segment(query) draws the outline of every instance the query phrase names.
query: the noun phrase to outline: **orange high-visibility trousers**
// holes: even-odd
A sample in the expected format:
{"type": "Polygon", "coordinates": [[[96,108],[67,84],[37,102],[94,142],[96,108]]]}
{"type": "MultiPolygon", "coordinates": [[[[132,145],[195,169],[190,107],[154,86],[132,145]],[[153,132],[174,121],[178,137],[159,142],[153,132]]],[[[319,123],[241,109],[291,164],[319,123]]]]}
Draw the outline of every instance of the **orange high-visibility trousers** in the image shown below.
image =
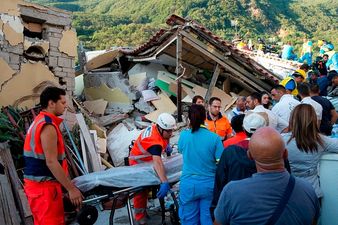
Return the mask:
{"type": "Polygon", "coordinates": [[[146,212],[148,196],[149,190],[145,190],[134,195],[134,205],[135,219],[138,223],[142,224],[146,222],[146,218],[147,214],[146,212]]]}
{"type": "Polygon", "coordinates": [[[49,181],[37,182],[25,179],[24,189],[27,196],[28,200],[32,213],[34,221],[34,225],[65,225],[64,209],[62,197],[62,193],[61,184],[57,182],[53,181],[49,181]]]}

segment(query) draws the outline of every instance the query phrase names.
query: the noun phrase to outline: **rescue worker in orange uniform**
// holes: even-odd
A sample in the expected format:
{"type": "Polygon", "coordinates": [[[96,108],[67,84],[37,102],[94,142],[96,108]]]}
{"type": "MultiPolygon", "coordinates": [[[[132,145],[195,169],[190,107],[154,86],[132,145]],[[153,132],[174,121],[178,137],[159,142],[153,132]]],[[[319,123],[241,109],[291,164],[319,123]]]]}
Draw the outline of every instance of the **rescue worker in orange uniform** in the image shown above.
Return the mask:
{"type": "Polygon", "coordinates": [[[24,188],[32,213],[35,225],[61,225],[65,224],[61,185],[67,190],[71,201],[75,206],[79,207],[82,203],[83,197],[78,188],[74,186],[68,176],[67,163],[65,155],[65,148],[61,132],[59,126],[62,121],[58,116],[62,115],[67,106],[65,97],[66,93],[64,90],[56,87],[48,87],[41,93],[40,100],[42,110],[32,123],[27,133],[24,145],[24,158],[25,162],[24,175],[24,188]]]}
{"type": "MultiPolygon", "coordinates": [[[[154,163],[154,168],[161,182],[160,189],[156,196],[159,198],[164,198],[169,190],[170,188],[161,157],[162,152],[164,152],[168,146],[169,140],[172,135],[173,130],[176,129],[176,122],[173,116],[167,113],[163,113],[158,116],[157,123],[150,126],[145,129],[140,135],[135,142],[133,147],[131,150],[129,158],[129,162],[130,166],[142,163],[154,163]]],[[[136,221],[140,224],[146,224],[146,215],[147,199],[149,191],[147,190],[142,192],[135,195],[134,200],[135,217],[136,221]]]]}
{"type": "Polygon", "coordinates": [[[217,97],[211,97],[209,101],[209,109],[207,113],[207,117],[205,121],[205,124],[209,130],[219,135],[220,136],[222,140],[227,140],[226,139],[231,137],[232,135],[232,129],[229,121],[226,116],[221,114],[221,100],[217,97]]]}

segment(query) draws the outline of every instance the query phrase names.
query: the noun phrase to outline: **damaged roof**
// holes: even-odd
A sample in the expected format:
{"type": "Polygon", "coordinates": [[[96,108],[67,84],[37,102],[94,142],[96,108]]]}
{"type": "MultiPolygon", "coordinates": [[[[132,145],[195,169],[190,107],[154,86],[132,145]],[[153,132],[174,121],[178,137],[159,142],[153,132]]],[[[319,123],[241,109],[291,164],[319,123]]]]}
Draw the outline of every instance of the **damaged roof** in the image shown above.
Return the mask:
{"type": "Polygon", "coordinates": [[[230,75],[231,80],[241,85],[248,90],[253,91],[270,90],[273,85],[279,82],[279,77],[253,59],[247,54],[239,50],[230,43],[215,35],[205,27],[193,20],[180,17],[176,15],[171,15],[166,22],[170,27],[170,29],[161,29],[150,38],[148,42],[132,50],[126,49],[121,49],[121,52],[128,57],[130,61],[138,62],[147,61],[161,63],[167,62],[171,60],[171,64],[175,62],[176,58],[176,41],[178,36],[182,36],[183,46],[183,63],[193,68],[202,69],[211,71],[215,68],[216,64],[220,65],[228,76],[230,75]]]}

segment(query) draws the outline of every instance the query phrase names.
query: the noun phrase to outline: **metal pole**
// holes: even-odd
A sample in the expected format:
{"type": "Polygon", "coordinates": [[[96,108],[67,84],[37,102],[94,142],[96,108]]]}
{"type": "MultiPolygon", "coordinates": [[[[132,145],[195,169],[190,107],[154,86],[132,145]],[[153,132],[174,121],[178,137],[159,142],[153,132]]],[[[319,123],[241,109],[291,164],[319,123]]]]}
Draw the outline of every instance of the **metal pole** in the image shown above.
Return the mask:
{"type": "Polygon", "coordinates": [[[63,124],[65,128],[70,139],[72,145],[74,149],[74,151],[78,159],[80,165],[82,169],[85,173],[86,174],[88,174],[88,172],[85,167],[80,155],[78,150],[76,144],[75,144],[71,134],[67,125],[64,120],[63,123],[63,124]]]}

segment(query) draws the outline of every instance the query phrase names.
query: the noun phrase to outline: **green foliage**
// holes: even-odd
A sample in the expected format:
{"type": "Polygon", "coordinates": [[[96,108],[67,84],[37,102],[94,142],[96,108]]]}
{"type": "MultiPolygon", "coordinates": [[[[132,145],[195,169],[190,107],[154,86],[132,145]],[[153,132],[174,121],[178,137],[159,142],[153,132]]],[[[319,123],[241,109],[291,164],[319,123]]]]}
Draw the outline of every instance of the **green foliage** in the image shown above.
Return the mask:
{"type": "Polygon", "coordinates": [[[21,132],[19,131],[24,132],[24,122],[22,118],[19,113],[20,113],[20,110],[10,107],[7,108],[7,109],[9,113],[16,122],[19,128],[15,128],[9,120],[9,118],[6,113],[2,110],[0,112],[0,142],[9,142],[11,154],[13,158],[16,168],[22,168],[23,166],[23,140],[20,139],[18,133],[21,132]]]}
{"type": "Polygon", "coordinates": [[[285,32],[285,36],[277,38],[278,41],[293,41],[297,49],[302,45],[302,37],[306,36],[315,42],[319,39],[324,39],[332,41],[334,45],[338,46],[337,38],[338,32],[337,28],[338,20],[338,1],[331,0],[227,0],[114,0],[31,0],[37,3],[69,10],[74,12],[74,20],[73,24],[77,30],[80,39],[88,49],[101,49],[113,46],[136,46],[143,43],[159,28],[165,27],[165,19],[173,13],[185,17],[190,17],[223,38],[230,40],[235,36],[236,30],[241,37],[255,41],[259,37],[267,38],[277,37],[281,30],[285,32]],[[231,20],[238,20],[238,27],[231,27],[231,20]]]}

